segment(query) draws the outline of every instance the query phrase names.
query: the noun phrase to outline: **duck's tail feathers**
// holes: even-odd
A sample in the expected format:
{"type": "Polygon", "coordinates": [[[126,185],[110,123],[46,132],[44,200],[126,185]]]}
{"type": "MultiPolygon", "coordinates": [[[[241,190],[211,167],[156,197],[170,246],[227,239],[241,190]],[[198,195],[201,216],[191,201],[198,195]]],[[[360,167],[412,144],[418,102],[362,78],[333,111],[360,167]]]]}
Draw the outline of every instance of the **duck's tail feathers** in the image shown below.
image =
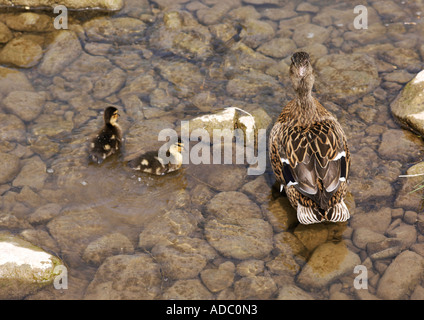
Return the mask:
{"type": "Polygon", "coordinates": [[[332,209],[328,210],[326,214],[326,218],[328,221],[335,222],[343,222],[347,221],[350,217],[350,214],[348,209],[346,205],[343,200],[341,202],[335,205],[332,209]]]}
{"type": "Polygon", "coordinates": [[[310,207],[306,207],[299,204],[298,203],[297,210],[297,218],[301,224],[311,224],[318,223],[322,222],[322,218],[320,215],[315,213],[313,209],[310,207]]]}
{"type": "Polygon", "coordinates": [[[348,209],[346,205],[343,200],[331,208],[326,212],[318,212],[314,210],[310,207],[306,207],[298,204],[297,209],[297,218],[301,224],[310,224],[319,223],[324,221],[337,222],[345,222],[350,218],[350,214],[348,209]]]}

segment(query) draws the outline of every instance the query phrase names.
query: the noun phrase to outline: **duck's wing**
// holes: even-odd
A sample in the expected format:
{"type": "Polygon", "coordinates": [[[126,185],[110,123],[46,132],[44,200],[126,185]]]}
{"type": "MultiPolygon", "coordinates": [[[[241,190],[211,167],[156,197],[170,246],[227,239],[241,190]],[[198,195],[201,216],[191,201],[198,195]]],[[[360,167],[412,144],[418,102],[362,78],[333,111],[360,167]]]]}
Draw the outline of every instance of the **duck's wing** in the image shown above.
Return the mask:
{"type": "Polygon", "coordinates": [[[270,146],[272,155],[271,162],[274,171],[281,179],[283,184],[287,186],[293,186],[304,195],[312,199],[323,209],[328,208],[328,201],[340,185],[340,183],[346,180],[348,176],[348,169],[349,155],[343,131],[340,125],[333,119],[332,118],[319,122],[307,128],[298,125],[294,122],[282,123],[275,125],[271,132],[270,146]]]}
{"type": "Polygon", "coordinates": [[[121,142],[121,136],[120,131],[115,128],[111,126],[105,126],[92,140],[90,144],[90,157],[91,161],[96,162],[99,164],[108,157],[116,152],[120,150],[121,142]]]}

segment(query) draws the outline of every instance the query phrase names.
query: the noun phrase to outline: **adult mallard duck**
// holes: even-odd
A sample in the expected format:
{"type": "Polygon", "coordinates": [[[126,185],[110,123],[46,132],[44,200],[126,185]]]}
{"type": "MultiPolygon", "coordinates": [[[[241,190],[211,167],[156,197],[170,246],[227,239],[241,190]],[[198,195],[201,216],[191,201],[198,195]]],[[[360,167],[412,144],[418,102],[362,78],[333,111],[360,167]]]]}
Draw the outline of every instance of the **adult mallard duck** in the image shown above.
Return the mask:
{"type": "Polygon", "coordinates": [[[292,206],[297,210],[297,217],[300,223],[305,224],[319,223],[325,221],[340,222],[348,220],[350,215],[344,201],[347,188],[347,179],[349,174],[350,156],[345,135],[341,126],[335,117],[322,106],[312,95],[314,76],[309,56],[306,52],[297,52],[291,57],[290,75],[291,81],[297,96],[284,107],[271,131],[269,139],[269,154],[272,168],[280,185],[280,192],[284,189],[292,206]]]}
{"type": "Polygon", "coordinates": [[[184,147],[182,142],[180,138],[170,146],[166,153],[166,159],[162,158],[159,151],[151,151],[147,152],[140,156],[128,162],[128,166],[134,170],[136,170],[156,175],[162,175],[178,170],[182,165],[183,158],[181,152],[184,147]]]}
{"type": "Polygon", "coordinates": [[[122,141],[122,132],[120,127],[117,122],[119,116],[118,109],[112,106],[110,106],[105,109],[104,114],[104,124],[103,128],[99,131],[95,138],[91,141],[90,148],[90,160],[96,163],[101,164],[106,158],[120,150],[122,141]]]}

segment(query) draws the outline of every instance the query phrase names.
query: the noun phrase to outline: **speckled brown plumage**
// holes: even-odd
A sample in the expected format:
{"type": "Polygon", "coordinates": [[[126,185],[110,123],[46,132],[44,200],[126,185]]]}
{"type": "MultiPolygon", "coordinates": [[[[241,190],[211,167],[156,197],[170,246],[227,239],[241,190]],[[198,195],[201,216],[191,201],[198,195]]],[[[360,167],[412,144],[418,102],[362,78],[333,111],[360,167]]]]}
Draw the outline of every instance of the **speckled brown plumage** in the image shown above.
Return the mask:
{"type": "Polygon", "coordinates": [[[108,157],[120,151],[121,146],[122,142],[122,132],[120,127],[117,122],[119,116],[118,109],[114,107],[110,106],[105,109],[104,114],[104,126],[92,140],[90,146],[90,152],[89,159],[93,162],[100,164],[108,157]]]}
{"type": "Polygon", "coordinates": [[[128,166],[134,170],[136,170],[156,175],[163,175],[180,169],[182,165],[182,156],[181,151],[184,147],[179,137],[178,141],[171,145],[169,149],[166,153],[166,159],[162,158],[158,151],[151,151],[147,152],[140,156],[128,162],[128,166]]]}
{"type": "Polygon", "coordinates": [[[314,77],[308,54],[303,52],[293,54],[290,70],[291,80],[296,93],[296,98],[288,103],[283,109],[270,133],[269,146],[269,153],[272,167],[278,181],[285,190],[292,206],[297,209],[298,220],[304,224],[316,223],[328,220],[336,222],[345,221],[350,217],[349,212],[344,202],[344,197],[346,193],[350,162],[350,155],[345,135],[342,128],[335,117],[322,106],[311,94],[314,81],[314,77]]]}

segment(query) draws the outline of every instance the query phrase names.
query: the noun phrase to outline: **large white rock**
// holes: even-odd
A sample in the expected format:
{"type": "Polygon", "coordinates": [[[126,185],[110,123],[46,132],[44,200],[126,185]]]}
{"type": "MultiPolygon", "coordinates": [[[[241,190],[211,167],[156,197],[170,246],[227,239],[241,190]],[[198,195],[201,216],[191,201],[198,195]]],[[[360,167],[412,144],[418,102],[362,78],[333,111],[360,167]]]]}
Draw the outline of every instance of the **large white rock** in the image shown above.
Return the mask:
{"type": "Polygon", "coordinates": [[[0,233],[0,299],[19,299],[24,297],[47,285],[52,283],[55,277],[55,267],[63,263],[57,258],[26,241],[7,233],[0,233]]]}
{"type": "Polygon", "coordinates": [[[391,104],[391,110],[394,116],[415,131],[421,134],[424,134],[424,70],[422,70],[406,85],[397,97],[391,104]]]}

